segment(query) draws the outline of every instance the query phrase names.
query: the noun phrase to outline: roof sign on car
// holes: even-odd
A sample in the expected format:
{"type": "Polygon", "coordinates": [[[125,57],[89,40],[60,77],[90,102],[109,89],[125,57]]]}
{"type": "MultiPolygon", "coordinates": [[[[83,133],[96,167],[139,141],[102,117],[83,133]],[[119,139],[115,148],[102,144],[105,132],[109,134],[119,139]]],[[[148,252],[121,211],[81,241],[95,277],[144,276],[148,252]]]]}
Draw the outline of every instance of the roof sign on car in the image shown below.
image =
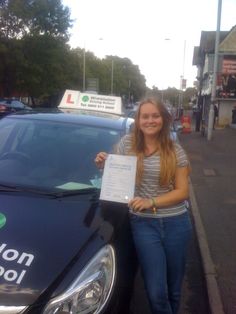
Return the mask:
{"type": "Polygon", "coordinates": [[[122,114],[122,106],[121,97],[113,96],[102,95],[86,93],[82,93],[78,91],[72,90],[66,90],[60,103],[59,108],[76,109],[81,109],[112,113],[118,114],[122,114]]]}

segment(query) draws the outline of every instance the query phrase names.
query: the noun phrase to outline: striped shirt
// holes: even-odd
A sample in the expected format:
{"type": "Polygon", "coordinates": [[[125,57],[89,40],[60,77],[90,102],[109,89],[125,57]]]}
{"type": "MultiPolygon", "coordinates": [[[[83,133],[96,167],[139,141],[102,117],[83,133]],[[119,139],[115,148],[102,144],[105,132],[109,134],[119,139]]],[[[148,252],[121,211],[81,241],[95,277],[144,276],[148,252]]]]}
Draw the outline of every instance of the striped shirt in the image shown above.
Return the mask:
{"type": "MultiPolygon", "coordinates": [[[[170,192],[174,188],[172,184],[163,188],[159,183],[160,179],[160,155],[157,153],[148,157],[144,157],[144,169],[141,184],[135,187],[135,196],[146,198],[150,198],[157,197],[165,193],[170,192]]],[[[177,204],[171,206],[160,208],[159,206],[156,214],[151,208],[140,212],[131,212],[134,214],[145,217],[159,218],[173,216],[178,215],[183,213],[187,211],[184,201],[177,204]]],[[[131,144],[131,135],[127,133],[120,141],[117,146],[116,151],[117,154],[126,155],[130,154],[131,144]]],[[[186,167],[189,163],[187,156],[183,149],[178,143],[174,143],[177,161],[177,167],[186,167]]]]}

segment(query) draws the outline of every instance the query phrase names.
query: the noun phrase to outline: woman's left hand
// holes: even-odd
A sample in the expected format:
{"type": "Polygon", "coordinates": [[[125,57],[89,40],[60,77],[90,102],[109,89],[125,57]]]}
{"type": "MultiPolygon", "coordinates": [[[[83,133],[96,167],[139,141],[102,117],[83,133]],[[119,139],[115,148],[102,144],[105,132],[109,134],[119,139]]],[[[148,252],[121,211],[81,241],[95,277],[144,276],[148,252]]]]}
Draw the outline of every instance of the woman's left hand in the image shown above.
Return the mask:
{"type": "Polygon", "coordinates": [[[151,199],[138,197],[136,197],[129,201],[128,206],[135,212],[136,212],[151,208],[152,206],[152,204],[151,199]]]}

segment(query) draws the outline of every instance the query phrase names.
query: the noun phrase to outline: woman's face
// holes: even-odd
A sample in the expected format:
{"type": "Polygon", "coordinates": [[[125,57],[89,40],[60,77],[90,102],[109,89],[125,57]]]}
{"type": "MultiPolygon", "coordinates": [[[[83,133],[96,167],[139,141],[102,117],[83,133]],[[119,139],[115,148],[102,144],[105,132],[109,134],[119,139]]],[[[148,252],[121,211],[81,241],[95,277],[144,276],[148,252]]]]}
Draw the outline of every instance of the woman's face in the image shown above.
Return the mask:
{"type": "Polygon", "coordinates": [[[155,136],[159,133],[162,128],[163,124],[163,118],[162,118],[158,109],[154,104],[150,103],[146,103],[146,104],[141,105],[140,109],[139,122],[139,126],[145,137],[146,136],[155,136]]]}

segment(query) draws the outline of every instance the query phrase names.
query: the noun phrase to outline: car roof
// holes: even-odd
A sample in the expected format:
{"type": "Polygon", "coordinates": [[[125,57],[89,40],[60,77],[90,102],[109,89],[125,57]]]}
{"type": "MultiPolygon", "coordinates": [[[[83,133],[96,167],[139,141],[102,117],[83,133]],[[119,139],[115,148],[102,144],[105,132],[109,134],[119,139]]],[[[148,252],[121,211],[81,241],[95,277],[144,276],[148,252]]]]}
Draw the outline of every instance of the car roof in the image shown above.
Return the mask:
{"type": "Polygon", "coordinates": [[[134,121],[134,119],[121,115],[117,115],[108,113],[87,110],[73,109],[50,109],[46,110],[34,110],[31,112],[15,113],[8,116],[3,119],[22,119],[39,120],[59,122],[81,124],[94,126],[114,129],[118,130],[122,130],[130,128],[130,127],[134,121]]]}

